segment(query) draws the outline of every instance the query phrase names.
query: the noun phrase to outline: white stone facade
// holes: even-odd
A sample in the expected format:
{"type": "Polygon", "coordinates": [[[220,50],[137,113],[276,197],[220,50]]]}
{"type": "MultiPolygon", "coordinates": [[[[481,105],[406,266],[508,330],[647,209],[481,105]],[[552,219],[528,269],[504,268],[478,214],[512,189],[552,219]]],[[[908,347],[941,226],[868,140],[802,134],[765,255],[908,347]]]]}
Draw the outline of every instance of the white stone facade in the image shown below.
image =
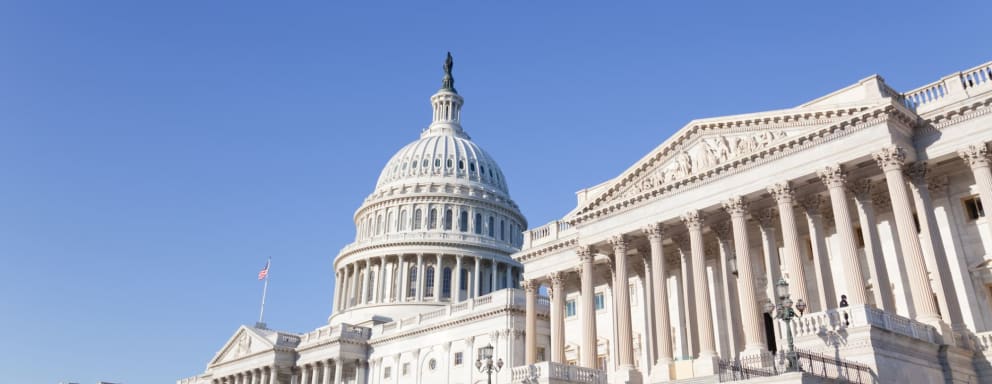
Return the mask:
{"type": "MultiPolygon", "coordinates": [[[[355,214],[356,238],[335,257],[334,310],[325,326],[303,334],[272,331],[261,326],[242,326],[208,365],[204,373],[178,382],[185,384],[475,383],[487,380],[476,366],[484,347],[493,346],[493,361],[502,361],[504,369],[492,375],[495,382],[509,382],[510,367],[524,364],[523,333],[526,307],[547,317],[548,300],[531,295],[528,303],[520,286],[523,266],[509,256],[521,247],[526,220],[510,197],[506,180],[496,161],[469,138],[460,125],[462,98],[455,90],[449,71],[440,90],[432,97],[433,121],[417,140],[399,150],[385,166],[375,188],[355,214]]],[[[546,336],[549,331],[545,325],[539,332],[546,336]]]]}
{"type": "MultiPolygon", "coordinates": [[[[992,223],[980,203],[992,204],[992,178],[988,146],[992,136],[992,65],[987,63],[909,92],[899,94],[876,75],[795,108],[693,121],[614,179],[578,192],[578,206],[564,218],[524,233],[523,249],[512,257],[525,265],[524,284],[550,288],[550,361],[541,364],[528,353],[527,365],[514,368],[513,382],[590,382],[563,367],[573,364],[598,372],[586,375],[609,383],[664,382],[678,379],[717,380],[722,365],[737,360],[758,361],[786,347],[784,322],[772,319],[769,304],[778,303],[773,284],[781,278],[788,282],[791,299],[809,304],[802,316],[791,322],[796,348],[860,363],[880,382],[991,382],[992,306],[992,223]]],[[[808,382],[813,378],[790,375],[755,382],[808,382]]]]}

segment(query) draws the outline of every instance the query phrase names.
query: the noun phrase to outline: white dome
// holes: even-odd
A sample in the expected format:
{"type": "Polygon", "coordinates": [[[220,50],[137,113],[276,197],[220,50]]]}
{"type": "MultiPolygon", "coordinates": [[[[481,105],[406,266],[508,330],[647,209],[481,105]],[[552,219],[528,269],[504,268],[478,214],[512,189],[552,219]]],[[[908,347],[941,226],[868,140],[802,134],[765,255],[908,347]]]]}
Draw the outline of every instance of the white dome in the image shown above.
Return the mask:
{"type": "Polygon", "coordinates": [[[507,184],[500,168],[490,155],[468,138],[447,134],[431,134],[407,145],[398,151],[387,164],[381,173],[376,186],[376,190],[410,182],[429,182],[433,181],[462,182],[475,186],[500,192],[505,196],[509,195],[507,184]]]}

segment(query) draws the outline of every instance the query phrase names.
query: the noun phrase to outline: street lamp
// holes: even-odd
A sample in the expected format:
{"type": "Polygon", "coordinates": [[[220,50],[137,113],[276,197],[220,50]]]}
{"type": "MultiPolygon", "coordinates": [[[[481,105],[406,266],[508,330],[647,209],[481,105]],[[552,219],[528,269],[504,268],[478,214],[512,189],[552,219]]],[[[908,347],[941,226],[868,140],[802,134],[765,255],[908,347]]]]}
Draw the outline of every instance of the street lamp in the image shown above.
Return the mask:
{"type": "Polygon", "coordinates": [[[494,347],[490,344],[481,349],[481,354],[476,361],[475,365],[479,372],[487,374],[488,383],[492,384],[492,374],[500,371],[504,363],[501,358],[497,359],[494,363],[493,356],[494,347]]]}
{"type": "Polygon", "coordinates": [[[786,326],[786,333],[788,349],[786,353],[787,360],[789,364],[788,369],[798,369],[798,364],[797,357],[795,352],[793,336],[791,325],[791,320],[801,317],[808,305],[800,297],[794,304],[790,297],[788,289],[789,285],[784,279],[780,278],[775,287],[775,291],[778,297],[778,304],[772,308],[768,308],[770,313],[773,308],[775,312],[774,317],[782,320],[786,326]]]}

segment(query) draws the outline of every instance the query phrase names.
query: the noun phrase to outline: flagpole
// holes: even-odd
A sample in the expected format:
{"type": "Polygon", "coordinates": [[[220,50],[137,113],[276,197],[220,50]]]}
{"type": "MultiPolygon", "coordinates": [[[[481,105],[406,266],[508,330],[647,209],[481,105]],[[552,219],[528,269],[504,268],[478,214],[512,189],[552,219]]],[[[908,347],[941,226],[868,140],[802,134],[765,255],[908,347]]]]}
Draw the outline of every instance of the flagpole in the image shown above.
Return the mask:
{"type": "Polygon", "coordinates": [[[265,280],[263,288],[263,293],[261,303],[261,307],[258,325],[264,326],[263,318],[264,314],[264,308],[267,289],[269,279],[269,275],[268,271],[271,267],[271,256],[267,262],[265,280]]]}

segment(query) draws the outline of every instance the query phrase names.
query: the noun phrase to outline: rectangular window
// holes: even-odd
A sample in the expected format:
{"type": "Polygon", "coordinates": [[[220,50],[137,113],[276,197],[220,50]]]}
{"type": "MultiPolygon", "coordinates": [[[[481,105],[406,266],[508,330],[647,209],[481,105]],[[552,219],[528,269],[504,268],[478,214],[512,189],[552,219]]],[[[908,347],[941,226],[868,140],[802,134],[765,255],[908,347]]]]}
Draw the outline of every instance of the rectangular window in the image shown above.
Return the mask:
{"type": "Polygon", "coordinates": [[[545,348],[543,347],[538,347],[537,354],[537,361],[540,362],[546,361],[545,354],[545,348]]]}
{"type": "Polygon", "coordinates": [[[401,374],[404,376],[408,375],[409,371],[409,363],[403,363],[402,368],[401,374]]]}
{"type": "Polygon", "coordinates": [[[963,199],[962,202],[964,206],[966,214],[969,220],[976,220],[981,217],[985,217],[985,213],[983,207],[982,202],[979,197],[975,196],[971,196],[963,199]]]}
{"type": "Polygon", "coordinates": [[[572,317],[576,315],[576,304],[575,300],[568,300],[565,307],[566,317],[572,317]]]}
{"type": "Polygon", "coordinates": [[[458,366],[462,364],[463,360],[463,353],[461,352],[456,352],[454,356],[454,365],[458,366]]]}
{"type": "Polygon", "coordinates": [[[605,308],[605,301],[604,294],[602,293],[596,293],[594,297],[595,307],[596,310],[601,310],[605,308]]]}
{"type": "Polygon", "coordinates": [[[383,374],[384,378],[390,378],[391,376],[391,368],[393,367],[386,367],[384,368],[384,372],[383,374]]]}

